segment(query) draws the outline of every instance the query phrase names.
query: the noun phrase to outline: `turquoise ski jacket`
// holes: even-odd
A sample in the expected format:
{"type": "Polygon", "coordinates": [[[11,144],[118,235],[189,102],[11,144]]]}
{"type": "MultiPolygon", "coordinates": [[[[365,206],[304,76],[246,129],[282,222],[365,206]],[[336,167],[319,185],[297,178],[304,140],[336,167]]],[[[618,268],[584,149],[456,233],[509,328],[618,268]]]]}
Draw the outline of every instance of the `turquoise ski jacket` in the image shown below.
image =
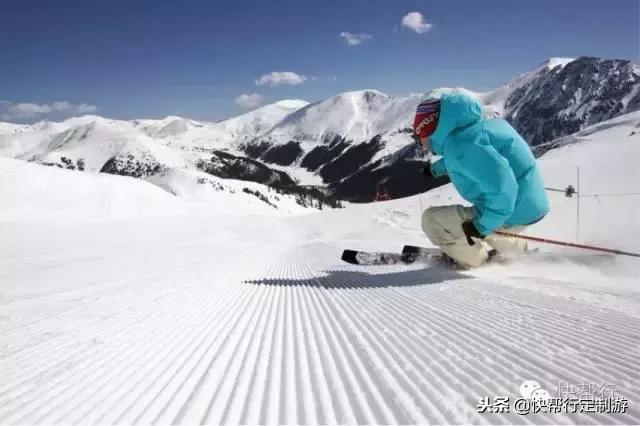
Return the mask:
{"type": "Polygon", "coordinates": [[[549,203],[544,187],[542,176],[530,147],[511,125],[503,119],[483,120],[482,107],[479,102],[469,96],[458,94],[450,94],[441,96],[441,108],[438,124],[435,132],[430,139],[432,152],[443,157],[430,165],[434,176],[448,175],[457,190],[463,198],[472,203],[477,213],[473,222],[477,230],[484,235],[489,235],[498,228],[531,224],[543,218],[549,212],[549,203]]]}

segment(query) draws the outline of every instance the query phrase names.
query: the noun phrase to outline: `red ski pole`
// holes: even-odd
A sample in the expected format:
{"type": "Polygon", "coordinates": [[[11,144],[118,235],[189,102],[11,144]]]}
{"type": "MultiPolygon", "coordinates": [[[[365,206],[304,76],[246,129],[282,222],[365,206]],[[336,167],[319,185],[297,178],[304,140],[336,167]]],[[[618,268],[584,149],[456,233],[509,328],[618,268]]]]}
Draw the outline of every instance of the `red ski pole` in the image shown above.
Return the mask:
{"type": "Polygon", "coordinates": [[[613,254],[631,256],[636,257],[640,257],[640,253],[635,253],[619,250],[587,245],[573,243],[554,240],[543,238],[521,235],[500,231],[495,231],[495,234],[501,235],[503,236],[521,239],[538,242],[552,244],[569,247],[591,250],[609,253],[613,254]]]}

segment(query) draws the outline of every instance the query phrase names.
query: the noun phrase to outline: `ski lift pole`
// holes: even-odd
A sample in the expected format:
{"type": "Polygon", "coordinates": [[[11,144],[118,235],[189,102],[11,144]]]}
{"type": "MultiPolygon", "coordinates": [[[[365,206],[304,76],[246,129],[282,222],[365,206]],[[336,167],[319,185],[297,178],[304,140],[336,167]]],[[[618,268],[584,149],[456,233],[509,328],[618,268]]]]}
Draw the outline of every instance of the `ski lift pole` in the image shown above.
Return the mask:
{"type": "Polygon", "coordinates": [[[577,167],[577,183],[576,181],[577,188],[576,219],[576,241],[580,241],[580,186],[580,169],[578,165],[577,167]]]}
{"type": "Polygon", "coordinates": [[[503,236],[537,242],[558,245],[563,246],[603,252],[608,253],[636,257],[640,257],[640,253],[636,253],[613,249],[594,246],[561,241],[537,237],[521,235],[502,231],[495,231],[495,234],[503,236]]]}

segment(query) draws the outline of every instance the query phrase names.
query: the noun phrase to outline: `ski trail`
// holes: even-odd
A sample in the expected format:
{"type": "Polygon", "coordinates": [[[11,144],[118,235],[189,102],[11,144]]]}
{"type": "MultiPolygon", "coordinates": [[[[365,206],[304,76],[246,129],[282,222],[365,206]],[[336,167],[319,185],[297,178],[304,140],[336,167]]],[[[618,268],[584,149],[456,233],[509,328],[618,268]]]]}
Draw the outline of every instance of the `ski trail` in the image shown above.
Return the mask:
{"type": "MultiPolygon", "coordinates": [[[[0,372],[0,423],[39,423],[148,424],[152,423],[279,424],[551,423],[560,424],[640,423],[640,318],[617,310],[571,298],[423,265],[366,267],[338,263],[339,250],[325,243],[296,247],[280,257],[253,278],[175,283],[161,274],[145,272],[116,281],[90,283],[85,289],[68,284],[45,287],[26,296],[1,301],[12,313],[25,309],[22,317],[0,322],[0,372]],[[626,414],[479,414],[476,407],[481,397],[505,396],[519,398],[519,386],[526,380],[536,380],[552,392],[559,382],[614,384],[618,393],[630,400],[626,414]],[[40,312],[37,304],[50,300],[40,312]]],[[[626,304],[633,303],[634,294],[620,294],[626,304]]],[[[608,291],[609,299],[618,297],[615,291],[608,291]]]]}

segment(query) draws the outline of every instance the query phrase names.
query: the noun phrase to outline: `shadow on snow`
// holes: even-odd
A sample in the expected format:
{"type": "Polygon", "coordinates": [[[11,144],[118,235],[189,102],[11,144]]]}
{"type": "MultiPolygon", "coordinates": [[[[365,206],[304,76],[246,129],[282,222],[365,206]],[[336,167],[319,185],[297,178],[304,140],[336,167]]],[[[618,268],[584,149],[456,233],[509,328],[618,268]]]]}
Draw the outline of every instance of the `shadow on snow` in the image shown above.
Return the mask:
{"type": "Polygon", "coordinates": [[[418,270],[384,273],[369,273],[360,271],[338,270],[323,271],[323,276],[304,278],[264,278],[244,281],[244,283],[255,285],[295,287],[299,286],[316,287],[330,289],[362,289],[417,286],[442,283],[447,281],[473,278],[458,271],[442,268],[425,268],[418,270]]]}

